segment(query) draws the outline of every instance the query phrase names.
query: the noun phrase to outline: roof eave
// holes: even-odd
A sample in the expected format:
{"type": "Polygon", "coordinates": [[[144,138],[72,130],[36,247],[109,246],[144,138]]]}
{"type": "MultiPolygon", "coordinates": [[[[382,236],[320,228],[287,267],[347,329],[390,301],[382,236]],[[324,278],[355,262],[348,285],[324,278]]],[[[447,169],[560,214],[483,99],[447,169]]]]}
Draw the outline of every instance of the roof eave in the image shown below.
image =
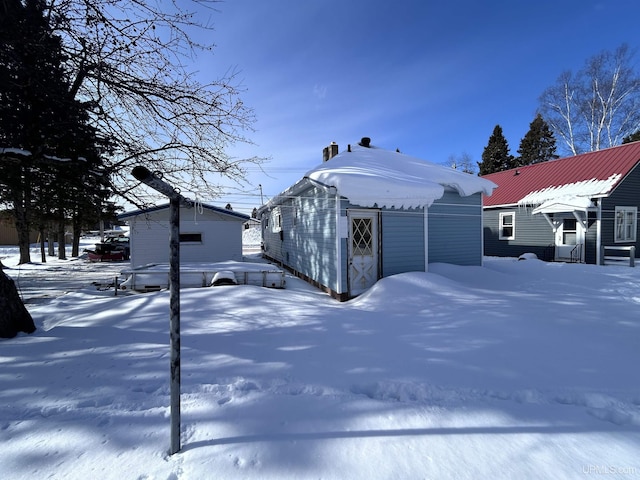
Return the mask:
{"type": "MultiPolygon", "coordinates": [[[[136,216],[148,214],[167,209],[170,207],[170,204],[164,204],[144,209],[140,209],[129,212],[126,212],[117,216],[117,220],[126,220],[136,216]]],[[[246,221],[252,218],[248,215],[214,206],[206,204],[197,204],[205,209],[228,216],[235,217],[239,220],[246,221]]]]}
{"type": "Polygon", "coordinates": [[[287,199],[295,196],[307,189],[315,186],[330,191],[333,189],[337,192],[334,186],[327,185],[321,182],[305,177],[304,177],[293,185],[276,196],[258,209],[258,212],[261,213],[268,209],[281,204],[287,199]]]}

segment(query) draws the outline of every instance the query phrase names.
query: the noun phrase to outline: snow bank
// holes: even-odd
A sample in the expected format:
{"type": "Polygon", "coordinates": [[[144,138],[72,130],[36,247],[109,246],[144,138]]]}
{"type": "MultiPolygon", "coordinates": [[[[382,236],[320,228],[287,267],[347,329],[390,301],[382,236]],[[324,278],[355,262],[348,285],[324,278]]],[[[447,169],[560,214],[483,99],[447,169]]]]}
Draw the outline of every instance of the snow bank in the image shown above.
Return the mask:
{"type": "MultiPolygon", "coordinates": [[[[359,298],[341,304],[297,278],[289,277],[284,291],[244,285],[181,290],[182,451],[170,457],[168,293],[114,295],[90,285],[105,265],[52,260],[46,273],[32,265],[20,272],[21,285],[70,278],[66,271],[72,266],[77,288],[46,303],[28,305],[39,331],[0,342],[0,438],[3,448],[0,476],[3,480],[43,478],[76,479],[202,479],[403,479],[407,478],[582,479],[587,475],[605,473],[615,479],[640,476],[640,385],[638,337],[640,326],[640,269],[487,258],[482,268],[433,263],[428,271],[386,277],[359,298]]],[[[13,257],[4,255],[10,276],[18,274],[13,257]]]]}

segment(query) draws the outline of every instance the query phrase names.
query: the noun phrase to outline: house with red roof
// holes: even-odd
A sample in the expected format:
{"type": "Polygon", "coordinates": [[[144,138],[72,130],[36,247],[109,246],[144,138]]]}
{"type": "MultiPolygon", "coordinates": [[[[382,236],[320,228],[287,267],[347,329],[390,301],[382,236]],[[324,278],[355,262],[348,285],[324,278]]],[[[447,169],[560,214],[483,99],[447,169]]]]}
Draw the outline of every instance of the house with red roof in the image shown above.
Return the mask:
{"type": "Polygon", "coordinates": [[[640,142],[634,142],[602,150],[517,168],[483,176],[498,186],[491,195],[483,198],[484,255],[518,257],[526,253],[534,253],[542,260],[603,264],[605,255],[629,257],[629,246],[638,249],[638,211],[640,204],[640,142]]]}

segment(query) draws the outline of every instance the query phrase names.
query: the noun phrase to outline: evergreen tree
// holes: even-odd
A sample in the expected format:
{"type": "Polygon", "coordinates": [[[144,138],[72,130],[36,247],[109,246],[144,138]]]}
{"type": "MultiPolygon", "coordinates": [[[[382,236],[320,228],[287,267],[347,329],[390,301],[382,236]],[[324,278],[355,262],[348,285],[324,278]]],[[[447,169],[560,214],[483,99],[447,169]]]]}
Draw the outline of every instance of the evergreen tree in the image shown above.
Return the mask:
{"type": "Polygon", "coordinates": [[[513,168],[517,166],[515,159],[509,152],[508,142],[504,136],[501,125],[496,125],[486,147],[482,154],[482,162],[478,162],[479,172],[480,176],[513,168]]]}
{"type": "Polygon", "coordinates": [[[522,139],[518,151],[519,156],[516,160],[518,166],[528,165],[542,162],[559,158],[556,154],[556,141],[554,136],[548,125],[539,113],[536,117],[530,124],[529,130],[522,139]]]}
{"type": "Polygon", "coordinates": [[[635,132],[627,136],[623,139],[622,144],[631,143],[631,142],[640,141],[640,129],[635,132]]]}
{"type": "Polygon", "coordinates": [[[87,180],[87,175],[100,170],[101,163],[96,131],[88,125],[88,114],[85,106],[73,97],[64,67],[65,63],[60,38],[54,35],[44,13],[44,0],[4,0],[2,6],[4,10],[0,16],[0,200],[12,206],[19,237],[20,263],[30,262],[29,234],[34,224],[40,226],[54,218],[64,225],[71,194],[91,198],[97,194],[90,187],[97,182],[87,180]]]}

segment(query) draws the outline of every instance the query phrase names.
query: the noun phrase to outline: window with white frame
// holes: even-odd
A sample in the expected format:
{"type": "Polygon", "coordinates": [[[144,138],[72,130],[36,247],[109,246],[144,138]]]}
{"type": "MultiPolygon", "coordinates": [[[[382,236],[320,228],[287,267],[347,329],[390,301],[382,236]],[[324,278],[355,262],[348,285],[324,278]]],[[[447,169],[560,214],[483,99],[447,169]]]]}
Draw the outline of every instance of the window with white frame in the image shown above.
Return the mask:
{"type": "Polygon", "coordinates": [[[272,210],[271,215],[271,230],[274,234],[275,233],[282,231],[282,215],[280,207],[276,207],[272,210]]]}
{"type": "Polygon", "coordinates": [[[617,206],[615,208],[615,242],[636,242],[637,218],[637,207],[617,206]]]}
{"type": "Polygon", "coordinates": [[[515,238],[515,212],[502,212],[499,216],[499,240],[511,240],[515,238]]]}
{"type": "Polygon", "coordinates": [[[296,197],[295,199],[294,208],[294,212],[293,221],[294,225],[297,225],[301,220],[302,202],[302,198],[300,197],[296,197]]]}

